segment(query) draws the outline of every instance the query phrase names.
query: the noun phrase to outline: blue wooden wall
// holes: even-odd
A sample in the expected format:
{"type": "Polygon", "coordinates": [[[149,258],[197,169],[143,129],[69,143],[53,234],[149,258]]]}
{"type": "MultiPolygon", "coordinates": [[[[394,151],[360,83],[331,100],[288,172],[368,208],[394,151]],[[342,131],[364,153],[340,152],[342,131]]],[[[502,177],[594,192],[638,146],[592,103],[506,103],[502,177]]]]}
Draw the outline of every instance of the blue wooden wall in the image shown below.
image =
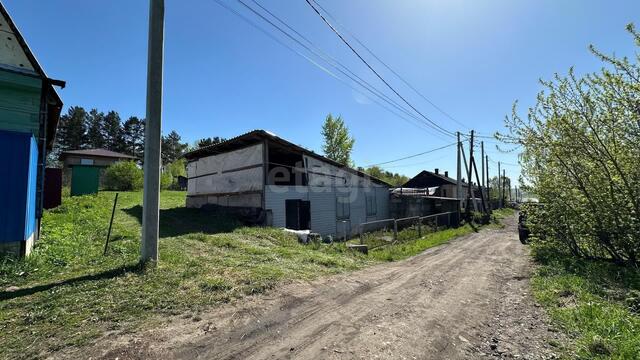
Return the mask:
{"type": "Polygon", "coordinates": [[[32,133],[19,132],[0,130],[0,153],[6,155],[2,158],[4,163],[0,165],[3,170],[0,174],[0,242],[6,243],[25,240],[33,234],[36,228],[36,201],[37,167],[38,149],[36,141],[32,133]]]}

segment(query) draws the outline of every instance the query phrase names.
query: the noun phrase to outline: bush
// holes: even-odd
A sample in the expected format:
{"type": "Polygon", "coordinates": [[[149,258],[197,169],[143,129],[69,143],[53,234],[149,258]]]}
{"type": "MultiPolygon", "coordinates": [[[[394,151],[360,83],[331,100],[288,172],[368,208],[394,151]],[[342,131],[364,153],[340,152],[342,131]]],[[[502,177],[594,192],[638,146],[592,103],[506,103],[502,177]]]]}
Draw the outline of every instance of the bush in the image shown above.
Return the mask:
{"type": "Polygon", "coordinates": [[[167,171],[161,173],[160,184],[162,190],[166,190],[170,188],[173,183],[173,177],[171,173],[167,171]]]}
{"type": "Polygon", "coordinates": [[[132,191],[141,189],[143,184],[143,172],[133,161],[124,161],[113,164],[104,171],[103,178],[103,182],[105,190],[124,191],[132,191]]]}

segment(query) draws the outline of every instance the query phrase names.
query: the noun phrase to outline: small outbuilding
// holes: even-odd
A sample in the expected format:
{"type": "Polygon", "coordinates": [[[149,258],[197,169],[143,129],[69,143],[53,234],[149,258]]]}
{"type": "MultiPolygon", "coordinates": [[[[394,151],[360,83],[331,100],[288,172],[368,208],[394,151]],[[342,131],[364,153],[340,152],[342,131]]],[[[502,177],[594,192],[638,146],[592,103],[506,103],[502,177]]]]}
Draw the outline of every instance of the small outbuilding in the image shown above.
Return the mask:
{"type": "Polygon", "coordinates": [[[389,218],[389,184],[360,171],[350,168],[281,138],[268,131],[256,130],[220,143],[195,150],[184,155],[187,160],[187,207],[196,208],[211,206],[238,210],[243,209],[248,213],[254,213],[260,222],[269,226],[284,227],[295,230],[307,230],[324,235],[347,237],[357,233],[359,223],[389,218]]]}
{"type": "Polygon", "coordinates": [[[69,177],[71,184],[71,195],[74,196],[98,193],[100,185],[102,171],[107,167],[119,161],[132,161],[138,159],[133,156],[104,149],[83,149],[81,150],[71,150],[62,152],[59,159],[63,164],[63,168],[65,183],[69,184],[69,177]]]}
{"type": "Polygon", "coordinates": [[[40,220],[42,216],[43,194],[47,151],[52,148],[63,103],[55,90],[54,86],[64,87],[64,82],[49,78],[34,56],[3,4],[0,1],[0,72],[0,153],[5,154],[2,165],[3,171],[0,182],[0,254],[28,255],[39,236],[40,220]]]}

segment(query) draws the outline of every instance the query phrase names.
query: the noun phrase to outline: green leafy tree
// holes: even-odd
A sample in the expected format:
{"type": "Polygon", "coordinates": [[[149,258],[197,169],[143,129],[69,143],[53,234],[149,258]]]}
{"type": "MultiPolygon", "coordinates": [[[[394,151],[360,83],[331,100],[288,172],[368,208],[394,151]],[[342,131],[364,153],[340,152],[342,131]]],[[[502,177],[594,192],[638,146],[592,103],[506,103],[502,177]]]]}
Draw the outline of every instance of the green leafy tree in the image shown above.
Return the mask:
{"type": "Polygon", "coordinates": [[[340,115],[335,118],[330,114],[328,114],[322,127],[322,135],[324,139],[324,143],[322,149],[327,158],[348,166],[352,166],[351,153],[355,142],[354,138],[350,136],[349,131],[340,115]]]}
{"type": "MultiPolygon", "coordinates": [[[[583,257],[602,258],[637,265],[640,248],[640,157],[640,68],[640,51],[633,59],[610,57],[591,46],[591,50],[604,64],[601,71],[578,77],[571,68],[566,76],[557,75],[551,80],[541,82],[544,90],[539,93],[536,105],[529,109],[526,117],[520,117],[515,103],[511,116],[506,119],[507,132],[496,136],[505,142],[520,146],[524,188],[535,193],[544,205],[534,213],[530,220],[534,235],[547,234],[539,242],[583,257]]],[[[630,24],[627,29],[640,47],[640,34],[630,24]]]]}
{"type": "Polygon", "coordinates": [[[398,173],[394,173],[386,171],[378,166],[374,166],[364,169],[358,169],[364,172],[373,177],[377,178],[386,182],[396,187],[401,186],[410,179],[406,176],[398,173]]]}
{"type": "Polygon", "coordinates": [[[109,150],[119,152],[125,151],[126,147],[123,134],[122,126],[120,117],[118,113],[114,111],[110,111],[104,116],[103,125],[103,131],[104,147],[109,150]]]}
{"type": "Polygon", "coordinates": [[[162,136],[162,160],[163,164],[168,164],[174,161],[180,157],[184,153],[188,147],[188,143],[182,143],[181,138],[175,130],[170,132],[167,136],[162,136]]]}
{"type": "Polygon", "coordinates": [[[86,128],[87,130],[85,147],[92,148],[104,148],[106,144],[104,136],[104,123],[105,117],[103,112],[100,112],[95,108],[91,110],[86,118],[86,128]]]}
{"type": "Polygon", "coordinates": [[[141,160],[143,160],[144,154],[144,120],[133,116],[127,119],[123,125],[123,134],[124,152],[136,157],[141,160]]]}

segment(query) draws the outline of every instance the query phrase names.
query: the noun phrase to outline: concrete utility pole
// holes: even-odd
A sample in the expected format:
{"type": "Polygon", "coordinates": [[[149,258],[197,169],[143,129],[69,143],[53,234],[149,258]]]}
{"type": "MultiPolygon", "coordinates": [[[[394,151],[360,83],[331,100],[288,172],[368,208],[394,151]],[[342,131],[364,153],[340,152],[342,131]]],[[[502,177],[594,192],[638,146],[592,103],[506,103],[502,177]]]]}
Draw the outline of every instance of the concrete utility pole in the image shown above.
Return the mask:
{"type": "MultiPolygon", "coordinates": [[[[468,169],[468,195],[469,201],[471,201],[474,207],[474,211],[478,211],[477,205],[475,199],[475,195],[473,189],[473,184],[472,180],[473,172],[472,174],[473,168],[473,159],[474,137],[474,130],[471,130],[470,135],[470,152],[468,166],[467,171],[468,169]]],[[[471,212],[466,212],[469,214],[471,212]]]]}
{"type": "Polygon", "coordinates": [[[460,132],[457,132],[457,179],[456,192],[456,196],[458,200],[458,223],[460,222],[461,210],[461,202],[462,198],[461,193],[462,193],[461,178],[461,149],[460,136],[460,132]]]}
{"type": "Polygon", "coordinates": [[[486,188],[485,177],[485,164],[484,160],[485,156],[484,151],[484,143],[485,142],[481,141],[481,179],[482,185],[481,183],[482,188],[486,188]]]}
{"type": "Polygon", "coordinates": [[[141,258],[143,262],[151,261],[158,262],[159,210],[159,196],[160,184],[162,100],[163,62],[164,10],[164,0],[150,0],[149,25],[148,53],[147,94],[145,136],[144,173],[143,213],[142,222],[142,235],[141,258]]]}

